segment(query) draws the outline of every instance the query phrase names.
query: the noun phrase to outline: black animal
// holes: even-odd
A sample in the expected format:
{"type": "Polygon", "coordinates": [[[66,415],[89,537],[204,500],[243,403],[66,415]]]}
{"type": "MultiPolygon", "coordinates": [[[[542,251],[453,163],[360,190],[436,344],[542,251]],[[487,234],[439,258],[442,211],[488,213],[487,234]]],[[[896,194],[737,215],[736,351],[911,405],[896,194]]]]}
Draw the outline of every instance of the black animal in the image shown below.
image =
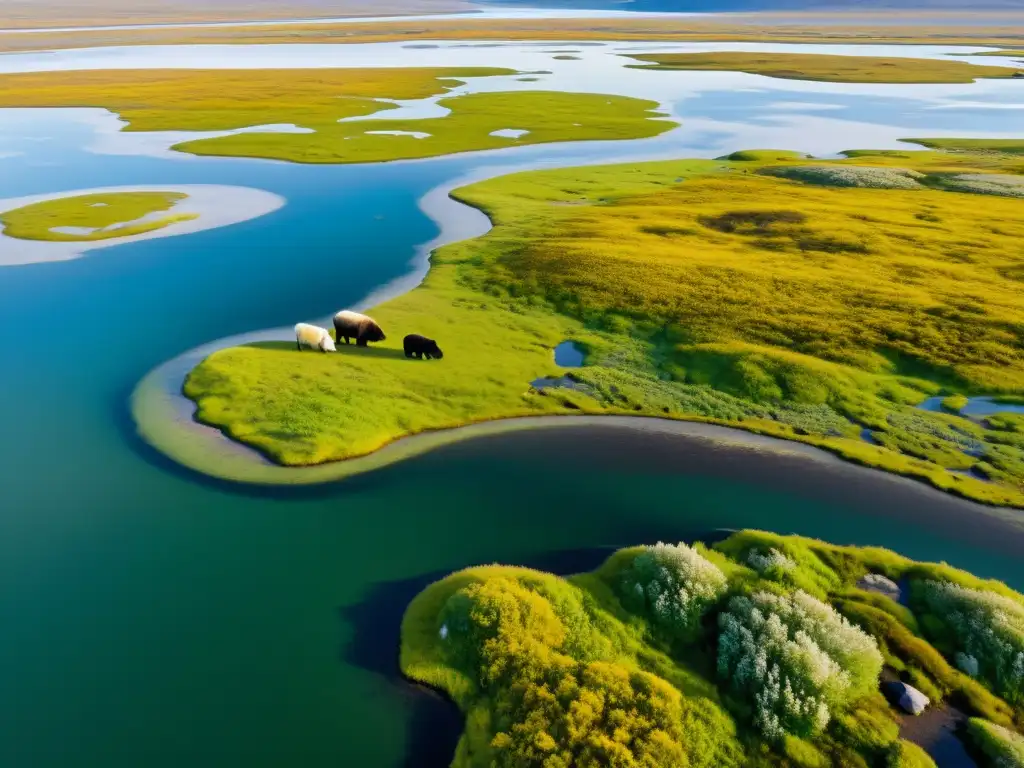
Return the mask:
{"type": "Polygon", "coordinates": [[[436,341],[417,334],[411,334],[404,337],[403,342],[404,351],[407,358],[428,359],[443,359],[443,354],[436,341]]]}
{"type": "Polygon", "coordinates": [[[336,339],[339,344],[343,338],[347,345],[350,338],[355,338],[357,346],[367,346],[367,342],[377,342],[384,341],[386,337],[380,327],[372,318],[359,313],[348,311],[341,311],[334,315],[333,322],[336,332],[336,339]]]}

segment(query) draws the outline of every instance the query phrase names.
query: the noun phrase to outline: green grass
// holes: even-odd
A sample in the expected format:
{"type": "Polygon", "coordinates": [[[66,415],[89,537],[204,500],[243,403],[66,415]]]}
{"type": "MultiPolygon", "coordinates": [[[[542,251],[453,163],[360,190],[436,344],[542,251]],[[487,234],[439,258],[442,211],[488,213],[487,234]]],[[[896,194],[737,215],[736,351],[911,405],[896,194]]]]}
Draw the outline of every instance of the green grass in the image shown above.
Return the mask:
{"type": "Polygon", "coordinates": [[[253,157],[309,163],[358,163],[431,157],[462,152],[559,141],[633,139],[655,136],[677,126],[670,120],[652,120],[657,103],[628,97],[552,92],[479,93],[443,99],[441,104],[452,111],[447,117],[418,120],[371,119],[339,123],[345,118],[361,117],[396,108],[378,99],[410,100],[439,95],[467,78],[515,74],[510,70],[491,68],[412,68],[404,69],[226,70],[126,70],[0,75],[0,107],[61,107],[102,106],[120,115],[129,131],[229,130],[261,125],[295,125],[311,133],[250,133],[182,142],[173,149],[199,155],[253,157]],[[490,132],[510,128],[530,131],[517,139],[490,136],[490,132]],[[428,137],[373,135],[374,130],[428,133],[428,137]]]}
{"type": "Polygon", "coordinates": [[[708,53],[660,53],[630,55],[635,59],[649,63],[638,68],[666,70],[691,70],[738,71],[784,79],[858,83],[968,83],[980,78],[1011,78],[1020,70],[1011,67],[981,66],[954,60],[943,60],[814,54],[723,52],[708,53]]]}
{"type": "Polygon", "coordinates": [[[310,163],[355,163],[431,157],[469,151],[496,149],[510,146],[569,141],[630,139],[654,136],[676,127],[677,123],[667,120],[652,120],[658,103],[632,98],[595,94],[548,92],[474,93],[442,100],[440,105],[452,111],[443,118],[400,120],[365,120],[321,126],[312,134],[286,134],[254,133],[188,142],[175,146],[176,150],[202,155],[260,157],[310,163]],[[517,139],[492,136],[492,132],[508,128],[529,131],[517,139]],[[373,135],[373,131],[402,131],[427,133],[428,137],[373,135]]]}
{"type": "MultiPolygon", "coordinates": [[[[992,197],[979,207],[973,197],[924,185],[913,190],[826,187],[756,173],[771,163],[690,160],[526,173],[485,182],[456,191],[454,196],[485,211],[496,225],[485,237],[439,249],[424,285],[373,310],[390,341],[368,349],[341,348],[337,355],[300,355],[287,343],[226,349],[207,358],[188,377],[184,392],[198,403],[198,417],[282,464],[301,465],[360,456],[405,435],[503,417],[560,413],[631,414],[714,422],[818,445],[859,463],[924,479],[938,487],[993,504],[1024,505],[1024,441],[1009,429],[994,429],[951,414],[926,412],[913,407],[928,396],[1024,393],[1024,358],[1016,329],[1024,326],[1021,200],[992,197]],[[447,354],[442,362],[407,361],[398,346],[410,331],[436,338],[447,354]],[[552,348],[569,338],[587,350],[587,365],[567,372],[554,365],[552,348]],[[534,391],[529,383],[540,376],[573,376],[573,387],[534,391]],[[952,472],[975,467],[993,482],[952,472]],[[878,446],[859,439],[866,427],[878,446]]],[[[892,157],[865,156],[831,164],[841,169],[877,164],[921,168],[926,180],[947,161],[935,151],[892,157]]],[[[972,166],[958,153],[959,168],[998,170],[994,157],[985,153],[972,166]]]]}
{"type": "Polygon", "coordinates": [[[157,213],[171,211],[175,205],[185,199],[187,194],[173,192],[124,192],[82,195],[56,199],[33,204],[9,211],[0,213],[0,222],[6,235],[20,239],[71,242],[85,242],[133,236],[160,229],[175,223],[195,219],[198,214],[172,214],[139,222],[143,217],[157,213]],[[52,231],[61,227],[72,227],[95,230],[76,234],[52,231]]]}
{"type": "Polygon", "coordinates": [[[989,151],[1016,155],[1024,154],[1024,140],[1014,139],[968,139],[926,138],[915,138],[906,140],[933,149],[964,152],[989,151]]]}
{"type": "MultiPolygon", "coordinates": [[[[727,679],[716,672],[718,614],[727,609],[729,596],[766,590],[784,593],[808,585],[877,640],[889,667],[903,679],[927,691],[937,707],[950,700],[972,715],[1012,728],[1024,721],[1024,715],[957,670],[921,635],[915,613],[883,596],[858,590],[855,582],[867,572],[884,573],[910,588],[923,579],[949,579],[983,586],[1023,599],[1003,584],[982,581],[944,565],[915,562],[887,550],[833,545],[812,539],[743,530],[710,548],[697,542],[695,549],[727,575],[729,592],[712,605],[695,635],[669,642],[645,604],[620,603],[625,575],[644,548],[619,549],[593,572],[563,578],[527,569],[496,565],[462,570],[425,588],[410,604],[402,621],[400,667],[407,677],[445,691],[465,715],[465,728],[452,765],[461,768],[491,765],[598,765],[609,764],[605,750],[617,741],[618,765],[701,766],[777,766],[878,765],[927,768],[934,765],[922,750],[898,738],[897,716],[876,689],[834,713],[828,728],[818,736],[765,742],[751,719],[752,703],[731,694],[727,679]],[[744,565],[748,551],[778,548],[794,560],[791,584],[767,580],[744,565]],[[662,723],[659,735],[652,739],[651,724],[662,723]],[[642,722],[634,719],[638,710],[648,715],[642,722]]],[[[1004,734],[987,721],[972,725],[972,735],[986,737],[986,752],[1004,734]]]]}

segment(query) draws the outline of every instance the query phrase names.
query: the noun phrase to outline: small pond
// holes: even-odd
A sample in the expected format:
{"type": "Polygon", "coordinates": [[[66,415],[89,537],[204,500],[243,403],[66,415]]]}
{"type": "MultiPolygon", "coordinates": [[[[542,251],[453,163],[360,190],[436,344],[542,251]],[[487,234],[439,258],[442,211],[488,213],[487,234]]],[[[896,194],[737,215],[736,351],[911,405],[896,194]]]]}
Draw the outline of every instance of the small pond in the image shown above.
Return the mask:
{"type": "MultiPolygon", "coordinates": [[[[992,415],[998,413],[1024,413],[1024,404],[999,402],[990,397],[975,397],[969,399],[967,405],[959,411],[959,415],[967,417],[992,415]]],[[[936,412],[949,412],[941,406],[947,396],[937,396],[928,398],[917,406],[921,409],[936,412]]]]}
{"type": "Polygon", "coordinates": [[[562,367],[581,367],[584,363],[585,351],[573,341],[565,341],[555,347],[554,354],[556,364],[562,367]]]}

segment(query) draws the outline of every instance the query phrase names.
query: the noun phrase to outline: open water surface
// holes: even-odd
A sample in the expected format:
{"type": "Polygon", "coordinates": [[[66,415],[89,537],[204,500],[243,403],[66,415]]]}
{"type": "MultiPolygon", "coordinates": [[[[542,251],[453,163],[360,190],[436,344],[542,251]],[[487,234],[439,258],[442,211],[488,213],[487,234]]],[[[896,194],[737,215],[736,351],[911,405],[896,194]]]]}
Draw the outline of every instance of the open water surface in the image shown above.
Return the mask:
{"type": "MultiPolygon", "coordinates": [[[[903,134],[1021,135],[1021,83],[929,87],[847,88],[708,73],[657,73],[665,85],[658,101],[687,121],[682,129],[652,141],[533,147],[420,162],[330,167],[247,160],[182,158],[112,130],[117,122],[99,110],[0,110],[0,199],[105,186],[214,184],[262,189],[287,199],[283,208],[233,226],[106,248],[73,260],[0,269],[0,628],[0,766],[101,768],[417,766],[446,763],[456,722],[438,701],[396,679],[397,620],[405,603],[428,580],[469,564],[498,561],[573,569],[590,566],[611,547],[749,526],[895,548],[913,557],[943,560],[1024,588],[1024,528],[1019,513],[988,511],[917,484],[845,465],[682,438],[577,427],[475,439],[333,486],[272,490],[209,481],[156,455],[135,436],[127,399],[138,380],[163,361],[225,336],[322,316],[408,274],[418,246],[439,232],[417,203],[430,190],[460,177],[481,177],[516,168],[660,156],[710,156],[763,145],[830,153],[854,146],[895,146],[903,134]]],[[[239,61],[274,60],[275,53],[239,47],[239,61]]],[[[31,69],[33,59],[5,56],[3,67],[31,69]]],[[[81,52],[88,63],[122,54],[81,52]]],[[[156,66],[169,52],[155,50],[148,54],[156,66]]]]}

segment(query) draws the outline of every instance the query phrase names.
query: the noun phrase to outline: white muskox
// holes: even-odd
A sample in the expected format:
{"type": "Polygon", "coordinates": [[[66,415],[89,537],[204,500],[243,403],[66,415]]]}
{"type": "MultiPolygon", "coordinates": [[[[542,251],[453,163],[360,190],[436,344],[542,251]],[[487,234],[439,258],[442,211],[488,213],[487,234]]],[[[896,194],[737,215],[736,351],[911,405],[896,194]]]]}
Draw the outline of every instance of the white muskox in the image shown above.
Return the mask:
{"type": "Polygon", "coordinates": [[[324,352],[336,352],[335,343],[327,329],[310,324],[304,323],[300,323],[295,326],[296,341],[298,350],[301,351],[303,347],[306,347],[324,352]]]}

